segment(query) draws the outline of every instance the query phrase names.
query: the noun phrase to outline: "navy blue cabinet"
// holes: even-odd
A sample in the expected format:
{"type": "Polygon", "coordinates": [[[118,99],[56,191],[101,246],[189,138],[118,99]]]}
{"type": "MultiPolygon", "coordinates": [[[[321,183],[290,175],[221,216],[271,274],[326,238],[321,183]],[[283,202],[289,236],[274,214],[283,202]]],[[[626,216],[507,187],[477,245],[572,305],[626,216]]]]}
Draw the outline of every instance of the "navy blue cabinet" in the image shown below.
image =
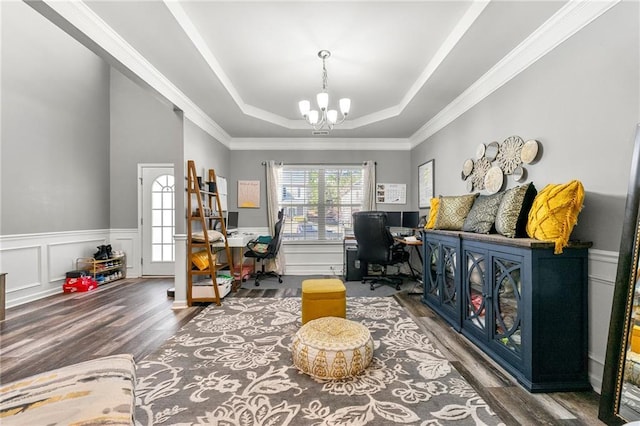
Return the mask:
{"type": "Polygon", "coordinates": [[[553,244],[531,239],[511,239],[500,236],[448,231],[423,231],[424,267],[424,290],[423,301],[446,319],[454,327],[509,372],[529,391],[540,392],[587,390],[591,388],[588,377],[588,252],[591,243],[573,243],[559,255],[553,255],[553,244]],[[456,272],[450,276],[454,283],[446,284],[447,269],[456,272]],[[449,299],[448,287],[455,288],[454,297],[449,299]]]}

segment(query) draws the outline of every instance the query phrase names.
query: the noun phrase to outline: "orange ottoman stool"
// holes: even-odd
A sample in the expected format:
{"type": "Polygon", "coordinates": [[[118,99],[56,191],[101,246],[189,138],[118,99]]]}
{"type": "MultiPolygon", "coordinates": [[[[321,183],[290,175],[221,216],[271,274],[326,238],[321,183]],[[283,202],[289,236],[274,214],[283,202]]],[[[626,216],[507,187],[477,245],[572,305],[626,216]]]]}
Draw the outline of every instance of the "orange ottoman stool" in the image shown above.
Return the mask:
{"type": "Polygon", "coordinates": [[[338,279],[310,279],[302,281],[302,325],[313,319],[330,316],[337,317],[346,318],[346,289],[342,281],[338,279]]]}

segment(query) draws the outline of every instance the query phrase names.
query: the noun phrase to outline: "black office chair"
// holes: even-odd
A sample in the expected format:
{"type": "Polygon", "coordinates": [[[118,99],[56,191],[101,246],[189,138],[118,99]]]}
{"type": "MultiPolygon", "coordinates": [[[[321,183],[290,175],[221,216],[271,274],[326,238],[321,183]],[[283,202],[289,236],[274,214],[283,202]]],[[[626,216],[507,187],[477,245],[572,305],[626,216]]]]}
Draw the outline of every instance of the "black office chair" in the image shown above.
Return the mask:
{"type": "Polygon", "coordinates": [[[270,239],[266,239],[263,237],[259,237],[250,241],[246,246],[247,250],[243,256],[256,259],[259,262],[261,262],[261,269],[255,272],[255,286],[259,286],[260,280],[261,279],[266,276],[273,276],[278,278],[279,283],[283,282],[281,275],[274,271],[265,271],[265,264],[267,260],[276,258],[280,248],[282,240],[282,234],[284,218],[284,214],[282,210],[278,214],[278,220],[274,227],[274,234],[270,239]]]}
{"type": "Polygon", "coordinates": [[[402,263],[408,261],[409,257],[409,253],[399,244],[395,244],[394,239],[387,226],[387,216],[386,212],[376,211],[366,211],[353,213],[353,224],[354,234],[358,245],[357,254],[357,259],[360,260],[363,284],[370,280],[370,288],[374,291],[374,284],[380,282],[395,285],[396,290],[400,290],[400,286],[403,281],[401,277],[387,275],[387,266],[402,263]],[[383,270],[381,276],[368,276],[368,264],[373,264],[382,266],[383,270]]]}

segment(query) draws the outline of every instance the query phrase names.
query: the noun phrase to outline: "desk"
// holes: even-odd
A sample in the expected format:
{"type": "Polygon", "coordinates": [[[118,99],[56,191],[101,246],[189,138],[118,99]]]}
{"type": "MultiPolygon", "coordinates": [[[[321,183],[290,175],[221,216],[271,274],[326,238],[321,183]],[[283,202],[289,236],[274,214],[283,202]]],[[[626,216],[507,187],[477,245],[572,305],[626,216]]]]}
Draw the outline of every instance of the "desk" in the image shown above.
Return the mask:
{"type": "MultiPolygon", "coordinates": [[[[244,270],[244,250],[249,242],[258,236],[256,234],[243,232],[237,232],[228,237],[227,240],[233,259],[233,263],[235,267],[234,274],[240,276],[237,278],[244,282],[248,276],[252,273],[253,265],[251,269],[244,270]],[[234,254],[234,248],[240,253],[237,258],[234,254]],[[238,263],[234,262],[237,259],[241,261],[238,263]]],[[[219,241],[212,244],[212,247],[225,247],[224,242],[219,241]]]]}
{"type": "MultiPolygon", "coordinates": [[[[410,248],[413,247],[417,253],[420,260],[421,266],[423,263],[422,253],[421,252],[422,240],[417,240],[419,239],[413,240],[414,239],[409,240],[399,237],[394,237],[395,241],[410,248]]],[[[411,259],[407,262],[413,278],[413,279],[418,282],[422,283],[422,278],[419,270],[417,275],[415,270],[411,263],[411,259]]]]}

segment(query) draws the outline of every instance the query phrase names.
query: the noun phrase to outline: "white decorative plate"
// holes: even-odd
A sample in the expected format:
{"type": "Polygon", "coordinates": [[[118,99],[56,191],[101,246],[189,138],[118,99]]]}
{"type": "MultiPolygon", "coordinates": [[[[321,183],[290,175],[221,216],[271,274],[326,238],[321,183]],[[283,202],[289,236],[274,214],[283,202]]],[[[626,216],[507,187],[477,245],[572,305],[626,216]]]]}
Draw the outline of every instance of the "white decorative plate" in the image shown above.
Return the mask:
{"type": "Polygon", "coordinates": [[[490,163],[487,159],[483,157],[483,158],[479,159],[475,162],[473,172],[471,176],[473,183],[474,189],[479,190],[484,189],[484,179],[487,172],[491,167],[490,163]]]}
{"type": "Polygon", "coordinates": [[[504,180],[504,176],[502,170],[499,166],[492,166],[487,172],[484,179],[484,184],[486,191],[490,194],[494,194],[498,192],[502,187],[504,180]]]}
{"type": "Polygon", "coordinates": [[[495,160],[497,155],[499,151],[499,146],[498,142],[494,141],[488,144],[487,145],[485,151],[485,157],[491,162],[495,160]]]}
{"type": "Polygon", "coordinates": [[[466,159],[463,164],[462,173],[465,179],[470,175],[473,170],[474,164],[473,160],[471,159],[466,159]]]}
{"type": "Polygon", "coordinates": [[[467,182],[467,191],[469,192],[473,192],[474,188],[473,179],[468,179],[467,182]]]}
{"type": "Polygon", "coordinates": [[[529,164],[536,160],[539,148],[539,144],[537,140],[532,139],[525,142],[522,148],[521,153],[521,159],[524,164],[529,164]]]}
{"type": "Polygon", "coordinates": [[[526,178],[526,170],[522,166],[518,166],[513,172],[512,175],[515,181],[520,182],[524,181],[526,178]]]}
{"type": "Polygon", "coordinates": [[[485,154],[485,150],[486,148],[484,144],[482,142],[477,148],[476,153],[476,157],[477,159],[481,159],[485,154]]]}
{"type": "Polygon", "coordinates": [[[520,136],[511,136],[504,140],[499,149],[497,160],[504,173],[508,175],[512,174],[516,167],[517,167],[522,163],[521,156],[521,150],[524,142],[520,136]]]}

